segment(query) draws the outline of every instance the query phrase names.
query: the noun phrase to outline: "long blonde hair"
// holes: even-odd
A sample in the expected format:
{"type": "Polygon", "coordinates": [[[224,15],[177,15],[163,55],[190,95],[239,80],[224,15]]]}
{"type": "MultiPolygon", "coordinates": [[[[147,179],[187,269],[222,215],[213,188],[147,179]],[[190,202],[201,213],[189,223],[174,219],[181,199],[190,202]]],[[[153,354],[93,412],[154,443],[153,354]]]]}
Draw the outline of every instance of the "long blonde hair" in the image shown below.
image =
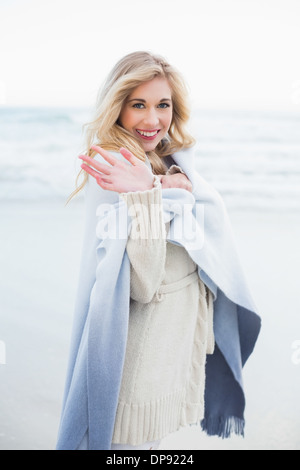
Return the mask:
{"type": "MultiPolygon", "coordinates": [[[[120,147],[125,147],[129,150],[138,158],[144,161],[146,157],[143,148],[135,137],[118,123],[119,118],[123,105],[134,89],[143,83],[151,80],[156,77],[163,77],[167,79],[172,92],[173,115],[167,138],[163,139],[158,145],[155,150],[147,153],[155,174],[164,174],[166,170],[163,158],[179,150],[193,146],[195,142],[194,138],[188,133],[185,127],[190,117],[190,111],[188,105],[188,95],[186,86],[181,74],[162,57],[146,52],[140,51],[131,53],[122,58],[114,67],[99,92],[97,100],[95,118],[85,125],[86,130],[85,149],[86,154],[94,157],[96,153],[90,149],[92,145],[101,145],[105,150],[119,151],[120,147]]],[[[83,181],[70,196],[69,200],[83,188],[89,175],[81,169],[76,181],[83,174],[83,181]]]]}

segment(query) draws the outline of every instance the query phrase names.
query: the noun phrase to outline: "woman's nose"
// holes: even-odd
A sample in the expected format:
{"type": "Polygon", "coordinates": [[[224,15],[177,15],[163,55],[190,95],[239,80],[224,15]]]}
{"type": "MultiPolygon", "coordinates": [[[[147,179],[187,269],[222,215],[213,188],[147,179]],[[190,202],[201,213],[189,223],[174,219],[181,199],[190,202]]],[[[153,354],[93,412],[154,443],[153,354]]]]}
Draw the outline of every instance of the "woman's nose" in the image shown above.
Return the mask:
{"type": "Polygon", "coordinates": [[[152,109],[149,109],[144,117],[144,124],[148,126],[149,128],[154,129],[159,123],[159,118],[156,109],[152,109]]]}

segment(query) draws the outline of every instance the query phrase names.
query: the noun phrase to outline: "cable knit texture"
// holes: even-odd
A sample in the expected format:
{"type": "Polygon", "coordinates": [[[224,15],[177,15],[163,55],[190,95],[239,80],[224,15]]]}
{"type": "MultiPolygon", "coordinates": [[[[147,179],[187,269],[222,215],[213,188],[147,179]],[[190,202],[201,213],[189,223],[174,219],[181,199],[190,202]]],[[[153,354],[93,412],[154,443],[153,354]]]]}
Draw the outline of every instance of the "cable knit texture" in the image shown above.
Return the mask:
{"type": "Polygon", "coordinates": [[[132,218],[132,229],[127,244],[127,251],[131,265],[131,297],[128,342],[114,430],[113,443],[139,445],[145,442],[160,439],[184,425],[197,423],[204,417],[204,398],[206,354],[212,354],[214,349],[213,320],[213,302],[212,295],[197,275],[197,267],[184,248],[165,241],[168,228],[163,222],[161,188],[160,183],[156,179],[154,188],[148,191],[122,194],[132,218]]]}

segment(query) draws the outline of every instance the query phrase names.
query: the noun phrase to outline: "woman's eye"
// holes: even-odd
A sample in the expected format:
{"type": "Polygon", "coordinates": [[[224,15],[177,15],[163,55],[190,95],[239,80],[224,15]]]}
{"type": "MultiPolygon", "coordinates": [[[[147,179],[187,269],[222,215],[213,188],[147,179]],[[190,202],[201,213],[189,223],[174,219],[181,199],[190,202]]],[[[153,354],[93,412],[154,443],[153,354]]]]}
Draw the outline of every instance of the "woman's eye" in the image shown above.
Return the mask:
{"type": "MultiPolygon", "coordinates": [[[[138,109],[144,109],[145,107],[146,106],[142,103],[135,103],[134,105],[133,103],[133,108],[138,109]]],[[[158,106],[158,108],[163,109],[169,108],[170,106],[170,104],[168,103],[160,103],[158,106]]]]}

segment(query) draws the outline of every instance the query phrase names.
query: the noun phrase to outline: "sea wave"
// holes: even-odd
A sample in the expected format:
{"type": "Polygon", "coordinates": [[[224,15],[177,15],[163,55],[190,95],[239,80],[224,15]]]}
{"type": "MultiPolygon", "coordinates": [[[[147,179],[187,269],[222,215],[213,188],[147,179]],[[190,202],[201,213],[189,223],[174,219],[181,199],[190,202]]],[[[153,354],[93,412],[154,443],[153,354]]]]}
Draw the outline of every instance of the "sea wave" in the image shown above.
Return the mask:
{"type": "MultiPolygon", "coordinates": [[[[300,210],[300,135],[299,130],[300,114],[262,113],[234,111],[210,111],[200,110],[193,113],[191,123],[191,131],[198,141],[195,149],[197,169],[205,179],[214,185],[230,208],[276,210],[280,209],[300,210]]],[[[83,126],[91,117],[90,109],[0,108],[0,200],[5,201],[57,199],[65,200],[74,189],[75,179],[80,167],[77,157],[83,148],[83,126]]]]}

